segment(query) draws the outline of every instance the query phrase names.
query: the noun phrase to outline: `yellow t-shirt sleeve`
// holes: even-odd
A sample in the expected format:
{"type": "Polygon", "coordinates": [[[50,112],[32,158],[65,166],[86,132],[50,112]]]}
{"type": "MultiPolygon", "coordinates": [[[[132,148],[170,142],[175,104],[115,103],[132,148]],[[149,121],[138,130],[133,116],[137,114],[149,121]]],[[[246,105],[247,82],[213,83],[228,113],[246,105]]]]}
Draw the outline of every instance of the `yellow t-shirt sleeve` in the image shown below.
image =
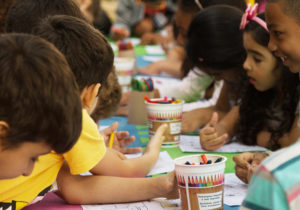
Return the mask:
{"type": "Polygon", "coordinates": [[[106,146],[103,137],[99,133],[97,125],[89,115],[85,109],[83,109],[82,114],[83,114],[82,121],[82,131],[80,136],[77,142],[71,150],[63,155],[69,166],[70,170],[72,174],[78,174],[86,172],[90,170],[98,164],[104,156],[106,151],[106,146]]]}

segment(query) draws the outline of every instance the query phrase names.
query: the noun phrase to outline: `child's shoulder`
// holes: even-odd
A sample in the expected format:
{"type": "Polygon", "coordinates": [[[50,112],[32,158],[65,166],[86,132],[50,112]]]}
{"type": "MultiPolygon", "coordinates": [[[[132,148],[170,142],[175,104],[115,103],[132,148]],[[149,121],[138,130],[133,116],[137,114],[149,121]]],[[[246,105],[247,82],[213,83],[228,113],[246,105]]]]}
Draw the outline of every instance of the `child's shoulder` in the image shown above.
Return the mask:
{"type": "Polygon", "coordinates": [[[296,164],[300,166],[300,138],[297,142],[290,146],[279,150],[273,153],[272,154],[272,155],[262,162],[262,165],[269,171],[274,173],[275,172],[283,169],[289,166],[296,164]]]}

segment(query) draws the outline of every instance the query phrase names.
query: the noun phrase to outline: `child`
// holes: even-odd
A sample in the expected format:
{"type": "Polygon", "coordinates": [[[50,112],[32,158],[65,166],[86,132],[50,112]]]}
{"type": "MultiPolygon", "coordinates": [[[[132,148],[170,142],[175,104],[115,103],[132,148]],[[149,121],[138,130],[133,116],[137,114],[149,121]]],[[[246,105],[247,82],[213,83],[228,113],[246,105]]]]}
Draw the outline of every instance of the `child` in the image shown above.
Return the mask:
{"type": "Polygon", "coordinates": [[[215,150],[222,146],[224,142],[217,143],[221,135],[227,133],[230,140],[233,135],[237,135],[237,140],[249,145],[259,145],[274,150],[292,144],[299,136],[297,125],[298,116],[295,112],[297,107],[298,99],[297,87],[299,83],[298,76],[287,71],[278,58],[278,61],[267,48],[269,35],[265,24],[263,15],[258,17],[248,13],[251,9],[256,13],[257,5],[254,7],[249,7],[243,17],[242,27],[244,29],[244,46],[247,53],[247,57],[244,63],[244,68],[246,71],[249,82],[245,82],[246,88],[239,104],[235,109],[230,112],[219,122],[213,117],[209,123],[200,132],[201,145],[208,150],[215,150]]]}
{"type": "MultiPolygon", "coordinates": [[[[81,19],[86,20],[77,5],[73,0],[62,0],[58,1],[48,0],[38,0],[40,1],[32,0],[16,0],[12,6],[9,10],[7,14],[6,23],[6,32],[15,32],[30,33],[32,29],[41,19],[49,15],[61,14],[73,16],[81,19]]],[[[121,131],[116,133],[116,137],[122,137],[115,140],[121,144],[115,144],[114,148],[122,151],[126,151],[124,148],[116,147],[116,145],[124,145],[124,142],[131,142],[136,139],[133,137],[128,137],[130,133],[121,131]]],[[[104,135],[105,139],[109,139],[109,131],[114,132],[111,128],[116,128],[116,126],[112,126],[104,130],[104,133],[108,134],[108,137],[104,135]]],[[[138,147],[137,150],[141,150],[138,147]]]]}
{"type": "MultiPolygon", "coordinates": [[[[175,14],[174,23],[174,37],[176,44],[168,53],[167,59],[161,61],[155,62],[148,66],[144,67],[140,69],[140,73],[149,74],[159,74],[163,72],[175,77],[185,77],[188,72],[181,72],[183,62],[186,56],[184,50],[184,46],[187,40],[187,33],[191,22],[194,16],[200,11],[204,8],[214,5],[222,4],[236,7],[244,11],[246,5],[244,0],[192,0],[179,0],[177,3],[177,9],[175,14]],[[196,1],[200,1],[197,5],[196,1]]],[[[189,71],[192,69],[186,69],[189,71]]]]}
{"type": "MultiPolygon", "coordinates": [[[[221,134],[228,133],[230,139],[233,135],[237,136],[237,140],[248,145],[259,145],[274,150],[287,146],[295,142],[300,135],[300,133],[297,127],[298,115],[296,111],[299,95],[297,91],[297,87],[299,83],[298,75],[290,73],[274,55],[267,48],[269,39],[269,35],[264,22],[264,15],[262,14],[257,17],[246,12],[243,19],[249,21],[249,23],[243,22],[242,27],[244,30],[244,46],[247,52],[247,57],[244,63],[244,68],[247,72],[247,75],[250,82],[245,82],[246,85],[244,93],[237,109],[239,111],[232,111],[225,116],[220,122],[215,121],[209,123],[211,127],[207,126],[200,131],[200,137],[202,146],[209,150],[219,149],[223,143],[211,145],[211,142],[216,142],[221,134]]],[[[243,158],[252,156],[258,158],[258,156],[265,157],[267,155],[243,153],[234,157],[236,164],[236,173],[239,178],[248,184],[250,176],[248,169],[254,170],[259,163],[257,160],[252,164],[243,161],[243,158]]],[[[256,12],[256,6],[247,10],[256,12]]]]}
{"type": "Polygon", "coordinates": [[[13,4],[14,0],[6,0],[5,2],[1,2],[0,11],[0,33],[4,33],[5,31],[5,19],[7,12],[12,4],[13,4]]]}
{"type": "Polygon", "coordinates": [[[76,4],[73,0],[63,0],[59,1],[47,0],[43,0],[38,2],[34,0],[14,0],[14,3],[9,10],[7,14],[5,26],[6,32],[15,32],[30,33],[34,26],[43,18],[49,15],[56,15],[60,14],[73,16],[81,19],[86,20],[84,16],[76,4]]]}
{"type": "MultiPolygon", "coordinates": [[[[118,40],[123,39],[132,34],[136,36],[140,37],[149,41],[155,39],[160,42],[165,39],[163,36],[158,36],[160,38],[153,38],[156,37],[155,35],[151,33],[158,29],[162,29],[169,21],[176,9],[176,5],[174,0],[159,0],[155,1],[141,0],[129,0],[125,1],[118,1],[118,4],[116,14],[116,19],[113,24],[112,31],[112,35],[113,39],[118,40]],[[142,36],[149,36],[149,32],[151,37],[150,39],[142,36]]],[[[147,44],[145,41],[143,44],[147,44]]]]}
{"type": "Polygon", "coordinates": [[[87,19],[88,21],[94,25],[94,27],[101,31],[103,34],[107,36],[109,34],[112,23],[105,11],[101,8],[101,1],[99,0],[76,0],[77,4],[78,4],[80,9],[87,19]]]}
{"type": "MultiPolygon", "coordinates": [[[[54,150],[58,153],[65,153],[74,145],[80,134],[81,128],[81,106],[78,88],[73,75],[63,55],[51,44],[40,38],[30,35],[4,34],[0,36],[0,48],[5,50],[0,50],[0,162],[0,179],[8,179],[20,176],[30,176],[35,164],[39,157],[54,150]]],[[[5,191],[6,187],[0,184],[0,189],[5,191]]],[[[0,208],[5,206],[0,204],[0,208]]]]}
{"type": "Polygon", "coordinates": [[[193,110],[183,117],[183,123],[182,128],[184,132],[188,131],[192,131],[208,122],[213,112],[217,111],[221,118],[236,104],[239,97],[239,83],[242,76],[242,67],[245,55],[242,38],[242,33],[239,29],[240,20],[242,16],[242,12],[238,9],[233,7],[222,5],[217,5],[215,6],[211,6],[198,13],[194,18],[190,26],[188,34],[188,40],[186,46],[187,55],[192,64],[196,66],[204,72],[214,77],[215,80],[219,80],[223,79],[225,81],[216,105],[210,107],[193,110]]]}
{"type": "Polygon", "coordinates": [[[98,97],[99,97],[97,106],[91,115],[95,122],[98,124],[101,119],[104,119],[109,117],[114,114],[117,109],[119,103],[121,98],[121,88],[118,82],[118,79],[115,70],[112,70],[108,76],[102,87],[98,97]]]}
{"type": "MultiPolygon", "coordinates": [[[[269,157],[264,160],[252,176],[247,195],[242,205],[241,209],[281,209],[279,210],[289,209],[294,210],[299,209],[299,186],[298,188],[299,178],[298,173],[300,165],[299,157],[300,145],[298,140],[297,142],[289,147],[285,148],[274,153],[269,157]]],[[[266,20],[270,33],[269,49],[282,59],[284,65],[288,66],[292,72],[300,72],[300,53],[299,48],[300,38],[300,17],[298,11],[300,8],[300,1],[282,0],[268,0],[266,6],[266,20]]]]}
{"type": "Polygon", "coordinates": [[[65,159],[68,164],[62,168],[57,180],[59,190],[61,194],[68,202],[77,204],[86,203],[117,202],[115,194],[119,193],[120,197],[125,201],[142,200],[160,196],[164,196],[173,191],[174,182],[174,174],[169,174],[158,179],[152,179],[142,178],[138,179],[132,178],[116,178],[113,176],[126,177],[144,177],[154,165],[158,157],[162,141],[161,137],[167,126],[161,126],[154,138],[149,142],[142,157],[128,160],[122,154],[110,149],[106,149],[102,136],[99,134],[97,126],[89,116],[87,112],[91,113],[96,102],[100,85],[104,82],[113,65],[113,52],[108,42],[102,34],[82,20],[68,16],[53,16],[45,19],[35,27],[34,33],[54,43],[65,55],[75,76],[81,92],[82,103],[84,108],[83,113],[83,126],[81,135],[76,145],[67,153],[63,155],[52,154],[50,158],[55,159],[51,165],[41,164],[36,166],[44,168],[43,173],[37,174],[28,178],[38,180],[47,179],[41,183],[37,183],[35,188],[31,190],[31,194],[25,201],[23,196],[18,196],[15,194],[17,186],[26,186],[29,180],[9,180],[6,184],[11,187],[4,193],[5,199],[0,199],[9,202],[15,200],[29,202],[41,191],[53,183],[65,159]],[[143,195],[135,189],[140,188],[145,184],[150,186],[143,195]],[[96,175],[83,177],[76,175],[88,171],[96,175]],[[120,192],[118,188],[112,186],[116,184],[128,190],[120,192]],[[163,190],[158,193],[157,184],[161,184],[163,190]],[[70,167],[70,172],[64,173],[66,167],[70,167]],[[8,191],[12,194],[8,197],[8,191]],[[101,187],[97,184],[101,182],[101,187]]]}

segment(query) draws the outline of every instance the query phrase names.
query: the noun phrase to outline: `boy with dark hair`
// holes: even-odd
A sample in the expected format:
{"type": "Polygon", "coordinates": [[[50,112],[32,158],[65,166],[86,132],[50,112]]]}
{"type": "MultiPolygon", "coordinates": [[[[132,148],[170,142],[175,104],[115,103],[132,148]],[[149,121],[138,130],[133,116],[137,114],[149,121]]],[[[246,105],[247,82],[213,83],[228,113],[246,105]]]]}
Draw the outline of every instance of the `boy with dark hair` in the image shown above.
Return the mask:
{"type": "MultiPolygon", "coordinates": [[[[300,179],[299,175],[300,161],[300,140],[299,140],[291,146],[280,150],[274,153],[263,161],[258,167],[251,179],[247,195],[242,205],[242,209],[278,209],[282,210],[289,209],[294,210],[299,209],[300,203],[300,185],[299,187],[300,179]]],[[[300,7],[300,1],[296,0],[267,0],[266,9],[266,20],[270,33],[269,49],[273,51],[276,56],[280,57],[284,65],[288,66],[291,72],[300,72],[300,17],[299,13],[300,7]]],[[[300,129],[299,120],[298,122],[298,126],[300,129]]]]}
{"type": "MultiPolygon", "coordinates": [[[[35,26],[45,17],[51,15],[57,15],[61,14],[64,15],[68,15],[79,18],[86,21],[86,20],[78,7],[73,0],[16,0],[12,6],[7,15],[6,22],[6,32],[13,32],[30,33],[35,26]]],[[[116,133],[116,143],[119,143],[114,145],[114,148],[120,151],[130,151],[118,145],[125,145],[135,140],[134,136],[129,137],[129,132],[120,131],[116,133]]],[[[105,139],[112,133],[110,132],[116,132],[117,127],[113,125],[103,131],[103,134],[106,134],[105,139]]],[[[134,150],[129,150],[133,152],[136,151],[140,151],[141,148],[134,148],[134,150]]],[[[118,83],[117,79],[115,82],[118,83]]]]}
{"type": "Polygon", "coordinates": [[[7,32],[12,32],[31,33],[31,31],[37,24],[41,19],[50,15],[68,15],[76,17],[81,19],[86,20],[84,16],[76,4],[73,0],[15,0],[14,4],[12,5],[7,14],[5,27],[7,32]]]}
{"type": "MultiPolygon", "coordinates": [[[[64,153],[71,149],[80,135],[81,127],[81,105],[79,91],[73,75],[64,57],[53,45],[38,37],[30,35],[21,34],[8,34],[0,36],[0,48],[5,50],[0,50],[0,162],[0,179],[4,179],[13,178],[21,175],[28,176],[32,172],[35,162],[39,156],[48,153],[52,150],[58,153],[64,153]]],[[[44,155],[40,158],[44,160],[44,155]]],[[[6,187],[1,185],[1,189],[6,187]]]]}
{"type": "MultiPolygon", "coordinates": [[[[157,197],[164,196],[176,189],[174,181],[174,174],[165,175],[158,179],[152,178],[118,178],[112,176],[125,177],[144,177],[154,165],[158,157],[162,140],[162,135],[166,127],[162,126],[148,144],[142,157],[131,159],[126,159],[122,154],[110,149],[106,149],[103,137],[99,134],[97,126],[87,113],[92,113],[101,84],[105,80],[113,65],[113,53],[111,48],[104,36],[90,25],[83,21],[74,17],[62,15],[57,15],[43,19],[33,30],[35,34],[40,36],[53,43],[63,53],[64,53],[71,68],[73,70],[81,91],[82,104],[84,108],[83,113],[83,125],[81,135],[76,145],[67,153],[59,157],[57,161],[51,166],[35,177],[28,178],[37,180],[41,176],[48,177],[51,171],[53,179],[57,174],[64,160],[67,162],[61,170],[57,178],[58,188],[62,196],[70,203],[82,204],[83,203],[113,203],[122,201],[126,202],[142,200],[157,197]],[[89,171],[97,175],[82,177],[77,174],[89,171]],[[138,189],[144,188],[144,185],[148,185],[149,189],[145,189],[142,195],[138,189]],[[120,191],[120,187],[127,190],[120,191]],[[112,187],[117,185],[119,188],[112,187]]],[[[10,188],[8,191],[13,194],[15,187],[26,184],[27,180],[14,180],[9,183],[10,188]]],[[[35,186],[36,194],[43,189],[41,184],[35,186]]],[[[48,186],[52,184],[54,180],[49,180],[42,184],[48,186]]],[[[10,203],[15,196],[9,196],[10,203]]],[[[29,202],[35,197],[31,197],[29,202]]]]}

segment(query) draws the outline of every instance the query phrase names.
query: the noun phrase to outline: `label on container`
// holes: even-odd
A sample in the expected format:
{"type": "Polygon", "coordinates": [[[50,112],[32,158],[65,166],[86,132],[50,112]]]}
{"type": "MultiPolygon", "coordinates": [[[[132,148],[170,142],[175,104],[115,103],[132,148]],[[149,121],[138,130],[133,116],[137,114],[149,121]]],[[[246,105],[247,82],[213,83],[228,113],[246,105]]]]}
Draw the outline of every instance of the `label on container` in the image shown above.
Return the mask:
{"type": "Polygon", "coordinates": [[[182,133],[181,132],[181,122],[177,122],[175,123],[170,123],[170,134],[173,134],[171,135],[176,134],[182,133]]]}
{"type": "Polygon", "coordinates": [[[223,192],[221,191],[219,192],[203,194],[197,194],[199,209],[204,210],[217,209],[222,207],[222,202],[223,192]]]}

